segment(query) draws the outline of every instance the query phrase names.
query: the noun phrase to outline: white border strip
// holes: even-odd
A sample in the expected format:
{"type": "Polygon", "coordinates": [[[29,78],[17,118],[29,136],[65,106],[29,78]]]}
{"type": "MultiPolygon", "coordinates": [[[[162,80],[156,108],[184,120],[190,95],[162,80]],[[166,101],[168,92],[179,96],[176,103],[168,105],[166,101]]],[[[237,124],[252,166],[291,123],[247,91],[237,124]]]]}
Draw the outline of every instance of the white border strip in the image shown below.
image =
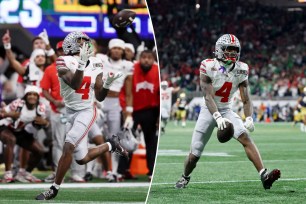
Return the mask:
{"type": "MultiPolygon", "coordinates": [[[[141,187],[149,187],[150,185],[150,183],[143,183],[137,182],[139,183],[69,183],[65,184],[65,183],[61,185],[61,188],[122,188],[126,187],[130,188],[141,187]]],[[[51,183],[46,183],[42,184],[6,184],[0,185],[0,189],[42,189],[49,188],[51,185],[51,183]]]]}
{"type": "MultiPolygon", "coordinates": [[[[260,179],[256,180],[237,180],[221,181],[204,181],[194,182],[190,182],[192,185],[192,183],[197,184],[211,184],[228,183],[237,183],[254,182],[260,182],[260,179]]],[[[281,181],[306,181],[306,178],[286,178],[282,179],[279,179],[278,182],[281,181]]],[[[163,185],[175,185],[175,182],[170,182],[172,183],[152,183],[151,186],[154,185],[154,186],[163,185]]]]}

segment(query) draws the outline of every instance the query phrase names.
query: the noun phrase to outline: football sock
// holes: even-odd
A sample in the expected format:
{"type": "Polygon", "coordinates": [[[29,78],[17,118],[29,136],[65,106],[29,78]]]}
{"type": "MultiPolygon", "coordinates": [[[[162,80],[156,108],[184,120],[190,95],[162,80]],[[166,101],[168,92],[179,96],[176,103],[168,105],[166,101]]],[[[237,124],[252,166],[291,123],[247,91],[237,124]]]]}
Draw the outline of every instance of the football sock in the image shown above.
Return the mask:
{"type": "Polygon", "coordinates": [[[107,146],[108,144],[109,150],[110,152],[112,150],[112,146],[110,142],[106,142],[107,146]]]}
{"type": "Polygon", "coordinates": [[[58,191],[60,187],[61,186],[54,183],[51,185],[54,186],[58,191]]]}
{"type": "Polygon", "coordinates": [[[266,169],[264,168],[259,171],[259,175],[261,176],[262,174],[266,169]]]}

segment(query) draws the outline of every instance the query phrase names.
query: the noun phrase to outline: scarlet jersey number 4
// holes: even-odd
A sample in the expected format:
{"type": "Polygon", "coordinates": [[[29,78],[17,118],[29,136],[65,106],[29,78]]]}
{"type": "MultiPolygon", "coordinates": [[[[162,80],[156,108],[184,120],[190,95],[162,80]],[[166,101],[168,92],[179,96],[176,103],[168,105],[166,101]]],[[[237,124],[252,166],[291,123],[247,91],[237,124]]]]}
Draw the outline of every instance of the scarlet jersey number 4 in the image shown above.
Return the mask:
{"type": "Polygon", "coordinates": [[[77,93],[82,94],[82,99],[87,99],[89,98],[89,94],[91,81],[91,77],[89,76],[85,76],[83,79],[82,83],[80,87],[80,88],[75,91],[77,93]]]}
{"type": "Polygon", "coordinates": [[[232,88],[232,83],[230,82],[225,82],[222,87],[218,90],[216,91],[215,95],[221,97],[222,97],[221,100],[221,102],[228,102],[230,93],[232,88]]]}

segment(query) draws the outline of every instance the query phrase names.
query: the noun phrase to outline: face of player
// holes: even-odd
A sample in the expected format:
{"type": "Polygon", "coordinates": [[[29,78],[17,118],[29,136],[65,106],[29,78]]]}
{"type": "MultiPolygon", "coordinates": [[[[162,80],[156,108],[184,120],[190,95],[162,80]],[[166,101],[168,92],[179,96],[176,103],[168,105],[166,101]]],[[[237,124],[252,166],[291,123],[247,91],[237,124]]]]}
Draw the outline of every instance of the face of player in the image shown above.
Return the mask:
{"type": "Polygon", "coordinates": [[[125,59],[128,61],[132,61],[134,57],[134,54],[131,49],[127,48],[125,48],[125,59]]]}
{"type": "Polygon", "coordinates": [[[238,58],[239,48],[233,46],[229,46],[225,49],[224,54],[224,55],[227,60],[232,60],[230,61],[236,62],[236,61],[238,58]]]}
{"type": "Polygon", "coordinates": [[[88,50],[91,50],[92,53],[94,50],[94,48],[90,40],[89,42],[87,39],[79,38],[78,40],[77,38],[77,43],[78,43],[80,48],[82,48],[84,43],[84,42],[88,44],[89,46],[88,45],[88,50]]]}
{"type": "Polygon", "coordinates": [[[39,39],[36,39],[33,43],[33,50],[38,49],[44,49],[45,50],[46,49],[46,45],[44,41],[43,40],[38,38],[39,39]]]}
{"type": "Polygon", "coordinates": [[[167,89],[167,85],[161,85],[161,87],[164,91],[165,90],[167,89]]]}
{"type": "Polygon", "coordinates": [[[34,61],[37,67],[38,65],[38,67],[41,66],[45,65],[46,61],[46,59],[45,55],[37,55],[34,60],[34,61]]]}
{"type": "Polygon", "coordinates": [[[114,48],[110,49],[110,58],[115,61],[122,59],[123,51],[123,49],[119,47],[112,47],[114,48]]]}
{"type": "Polygon", "coordinates": [[[143,52],[140,57],[139,62],[140,60],[140,65],[143,71],[149,71],[154,63],[154,58],[153,53],[149,53],[143,52]]]}
{"type": "Polygon", "coordinates": [[[26,100],[29,105],[33,105],[37,104],[38,100],[38,94],[35,92],[28,92],[27,95],[26,100]]]}

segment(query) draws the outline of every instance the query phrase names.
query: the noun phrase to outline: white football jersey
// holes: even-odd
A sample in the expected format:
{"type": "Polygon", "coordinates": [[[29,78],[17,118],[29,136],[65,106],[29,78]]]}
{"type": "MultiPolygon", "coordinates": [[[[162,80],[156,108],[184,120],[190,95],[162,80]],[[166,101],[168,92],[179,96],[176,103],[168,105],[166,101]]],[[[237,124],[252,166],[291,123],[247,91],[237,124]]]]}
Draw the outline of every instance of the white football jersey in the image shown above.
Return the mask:
{"type": "MultiPolygon", "coordinates": [[[[95,57],[89,57],[89,65],[85,68],[82,82],[81,87],[77,90],[72,89],[69,85],[67,85],[61,77],[59,77],[61,96],[63,97],[65,105],[69,108],[75,110],[81,110],[92,107],[95,98],[94,87],[97,75],[103,71],[103,65],[101,60],[95,57]]],[[[77,69],[78,63],[77,57],[71,56],[62,56],[57,60],[63,59],[65,65],[68,69],[74,73],[77,69]]]]}
{"type": "Polygon", "coordinates": [[[38,114],[44,118],[46,118],[46,106],[42,103],[40,102],[36,109],[30,110],[27,107],[24,100],[20,99],[16,99],[16,100],[12,102],[8,105],[3,108],[7,112],[13,112],[18,110],[20,113],[20,117],[15,121],[11,118],[5,118],[1,120],[0,121],[0,126],[2,125],[9,126],[14,129],[18,131],[25,127],[25,125],[26,125],[34,121],[35,117],[39,115],[38,114]]]}
{"type": "Polygon", "coordinates": [[[104,71],[108,73],[108,72],[112,72],[115,74],[118,72],[122,72],[123,74],[123,76],[115,80],[111,85],[109,89],[112,91],[119,92],[121,91],[121,89],[124,85],[125,80],[128,75],[133,75],[134,65],[132,62],[124,60],[120,60],[116,61],[112,60],[111,58],[106,55],[101,54],[97,54],[96,57],[102,60],[103,66],[104,71]]]}
{"type": "Polygon", "coordinates": [[[219,109],[230,108],[234,94],[238,89],[238,85],[244,81],[248,79],[248,65],[242,62],[236,62],[234,68],[230,71],[226,69],[223,63],[214,58],[215,59],[207,59],[202,61],[200,67],[200,74],[203,74],[209,77],[212,81],[212,85],[215,93],[214,100],[218,108],[219,109]]]}
{"type": "Polygon", "coordinates": [[[173,87],[169,87],[165,90],[161,88],[160,90],[161,92],[161,104],[162,108],[166,108],[165,109],[170,112],[172,104],[172,95],[173,87]]]}

